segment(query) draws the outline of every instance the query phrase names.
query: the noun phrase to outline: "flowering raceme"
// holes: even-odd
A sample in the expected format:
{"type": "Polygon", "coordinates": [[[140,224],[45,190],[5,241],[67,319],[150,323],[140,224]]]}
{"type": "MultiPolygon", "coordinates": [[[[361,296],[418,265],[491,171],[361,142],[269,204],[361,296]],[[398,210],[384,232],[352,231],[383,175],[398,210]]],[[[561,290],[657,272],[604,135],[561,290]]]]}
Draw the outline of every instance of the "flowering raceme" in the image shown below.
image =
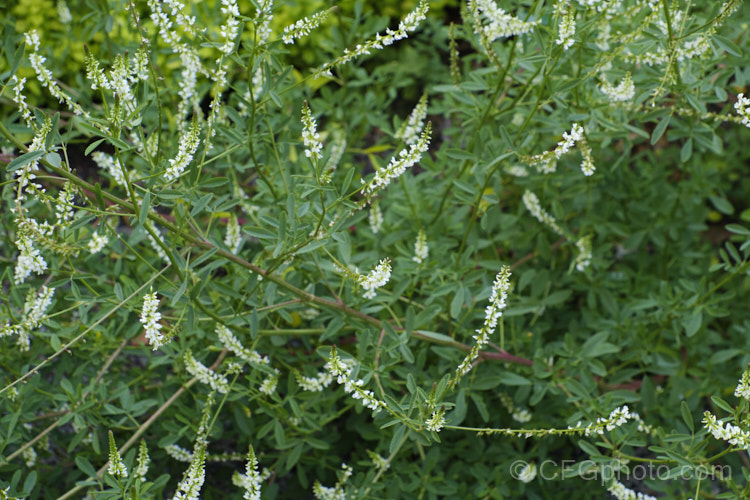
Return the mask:
{"type": "Polygon", "coordinates": [[[316,160],[320,159],[323,145],[320,141],[320,136],[317,130],[317,125],[315,120],[312,116],[308,103],[304,100],[302,108],[302,117],[303,129],[302,136],[305,147],[305,155],[309,158],[316,160]]]}
{"type": "Polygon", "coordinates": [[[153,345],[153,351],[165,344],[165,337],[160,331],[162,327],[160,322],[161,318],[161,313],[157,311],[159,302],[156,291],[143,296],[143,306],[140,321],[144,326],[145,330],[145,335],[150,345],[153,345]]]}
{"type": "Polygon", "coordinates": [[[385,188],[390,184],[392,180],[397,178],[405,172],[407,168],[414,166],[420,160],[423,153],[427,151],[431,136],[431,124],[428,123],[417,142],[411,146],[409,150],[404,149],[399,153],[398,157],[394,156],[386,167],[377,169],[374,178],[365,186],[364,190],[369,199],[376,192],[385,188]]]}
{"type": "Polygon", "coordinates": [[[109,434],[109,462],[108,473],[115,477],[124,478],[128,478],[128,472],[126,467],[121,458],[120,454],[117,449],[112,431],[110,429],[109,434]]]}
{"type": "Polygon", "coordinates": [[[401,139],[408,145],[414,144],[419,138],[420,133],[422,132],[427,111],[427,106],[428,102],[426,93],[423,94],[419,101],[406,121],[404,122],[395,135],[396,138],[401,139]]]}
{"type": "Polygon", "coordinates": [[[743,93],[737,94],[737,100],[734,105],[735,110],[741,118],[741,123],[750,129],[750,98],[746,97],[743,93]]]}
{"type": "Polygon", "coordinates": [[[533,192],[527,190],[522,197],[522,201],[527,210],[538,220],[544,224],[548,225],[556,234],[564,235],[562,228],[557,223],[553,216],[547,212],[542,208],[538,198],[533,192]]]}
{"type": "Polygon", "coordinates": [[[226,378],[210,369],[198,361],[194,358],[190,349],[188,349],[185,354],[185,367],[188,372],[204,384],[208,385],[213,389],[225,395],[229,389],[229,384],[226,378]]]}
{"type": "Polygon", "coordinates": [[[31,290],[27,295],[23,309],[23,314],[18,323],[13,324],[8,323],[0,328],[0,338],[5,336],[18,335],[17,342],[21,351],[28,351],[30,346],[30,334],[40,326],[47,317],[46,311],[50,306],[56,289],[43,286],[35,293],[31,290]]]}
{"type": "Polygon", "coordinates": [[[397,30],[387,28],[385,35],[376,34],[375,39],[356,46],[354,50],[345,49],[343,55],[325,64],[316,70],[313,77],[330,76],[332,68],[342,65],[358,57],[368,54],[374,49],[381,49],[392,44],[397,41],[407,38],[409,32],[414,31],[425,18],[429,7],[427,0],[420,0],[416,8],[412,11],[401,21],[397,30]]]}
{"type": "Polygon", "coordinates": [[[291,25],[285,27],[283,31],[282,39],[285,44],[293,44],[295,39],[299,39],[308,35],[311,31],[319,26],[328,16],[333,9],[329,9],[324,11],[318,12],[309,17],[304,18],[291,25]]]}
{"type": "Polygon", "coordinates": [[[180,139],[178,152],[175,158],[168,161],[170,165],[166,170],[164,176],[167,182],[171,182],[180,176],[191,162],[199,144],[200,126],[196,120],[194,120],[191,127],[188,131],[184,132],[180,139]]]}
{"type": "Polygon", "coordinates": [[[418,263],[422,263],[427,258],[429,253],[429,249],[426,240],[426,236],[423,228],[419,231],[415,245],[414,252],[415,254],[412,260],[418,263]]]}
{"type": "Polygon", "coordinates": [[[555,11],[561,18],[558,28],[558,37],[555,42],[558,45],[562,45],[564,50],[569,49],[574,43],[574,37],[576,29],[575,18],[575,12],[569,5],[569,0],[559,0],[555,7],[555,11]]]}
{"type": "Polygon", "coordinates": [[[369,273],[365,276],[360,275],[357,281],[360,286],[365,290],[363,297],[368,299],[376,297],[375,290],[385,285],[388,281],[391,275],[391,270],[390,259],[386,258],[381,260],[377,266],[369,273]]]}
{"type": "Polygon", "coordinates": [[[613,86],[605,79],[599,89],[613,102],[623,102],[632,100],[635,94],[635,86],[629,71],[623,78],[617,86],[613,86]]]}
{"type": "Polygon", "coordinates": [[[454,387],[460,380],[465,375],[470,371],[474,362],[479,357],[479,353],[482,347],[488,343],[490,337],[494,332],[497,322],[506,306],[507,294],[510,288],[510,281],[511,271],[509,266],[503,266],[499,273],[497,274],[493,285],[490,299],[490,303],[485,310],[485,319],[482,328],[476,330],[476,334],[473,337],[475,344],[459,366],[450,382],[450,386],[454,387]]]}
{"type": "Polygon", "coordinates": [[[503,9],[497,7],[496,3],[492,0],[470,0],[468,5],[470,10],[474,16],[474,32],[483,34],[490,43],[499,38],[504,38],[521,35],[530,32],[540,21],[526,22],[506,13],[503,9]]]}
{"type": "Polygon", "coordinates": [[[344,363],[338,355],[335,346],[332,346],[328,361],[325,366],[332,376],[336,378],[337,384],[344,384],[344,390],[351,395],[352,398],[360,400],[363,405],[377,413],[382,409],[387,407],[386,403],[377,399],[372,391],[364,389],[364,381],[360,379],[353,380],[352,375],[352,369],[344,363]]]}

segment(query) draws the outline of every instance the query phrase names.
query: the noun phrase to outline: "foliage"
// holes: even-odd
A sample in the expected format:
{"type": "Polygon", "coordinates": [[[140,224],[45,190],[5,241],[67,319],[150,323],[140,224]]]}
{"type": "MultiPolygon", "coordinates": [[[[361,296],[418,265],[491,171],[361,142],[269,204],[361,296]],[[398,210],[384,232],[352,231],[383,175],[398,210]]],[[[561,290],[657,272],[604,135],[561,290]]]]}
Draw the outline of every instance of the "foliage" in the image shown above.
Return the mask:
{"type": "Polygon", "coordinates": [[[0,132],[2,183],[0,350],[0,497],[213,498],[244,493],[245,498],[541,498],[598,498],[608,493],[618,498],[745,498],[750,490],[745,471],[750,434],[750,362],[748,161],[747,7],[737,0],[722,5],[675,0],[468,1],[459,12],[428,10],[422,1],[399,20],[363,2],[322,15],[271,2],[109,2],[72,3],[58,2],[56,22],[31,24],[23,2],[4,20],[0,132]],[[314,50],[301,55],[283,41],[284,27],[295,24],[314,50]]]}

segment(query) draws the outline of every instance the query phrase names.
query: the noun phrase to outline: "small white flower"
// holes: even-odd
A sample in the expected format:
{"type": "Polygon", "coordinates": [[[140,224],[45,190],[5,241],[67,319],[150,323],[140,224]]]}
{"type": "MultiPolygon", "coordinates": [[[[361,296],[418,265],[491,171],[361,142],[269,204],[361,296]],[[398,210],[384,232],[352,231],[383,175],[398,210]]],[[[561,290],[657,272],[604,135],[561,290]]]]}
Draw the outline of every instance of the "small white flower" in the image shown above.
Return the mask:
{"type": "Polygon", "coordinates": [[[520,423],[526,423],[530,421],[533,415],[526,409],[517,409],[510,415],[514,420],[520,423]]]}
{"type": "Polygon", "coordinates": [[[428,123],[417,142],[411,145],[409,150],[404,149],[399,153],[398,157],[394,156],[385,168],[380,168],[376,171],[373,179],[364,188],[369,200],[374,193],[387,187],[392,181],[400,176],[409,168],[416,164],[421,158],[423,153],[427,151],[431,136],[431,124],[428,123]]]}
{"type": "Polygon", "coordinates": [[[33,50],[29,56],[29,60],[40,84],[48,90],[52,96],[56,98],[60,103],[65,103],[72,112],[78,116],[90,117],[89,113],[84,111],[82,107],[72,99],[69,95],[62,91],[56,82],[51,71],[44,66],[46,58],[38,53],[40,42],[38,34],[35,29],[25,34],[26,45],[33,50]]]}
{"type": "Polygon", "coordinates": [[[368,220],[373,234],[377,234],[382,228],[384,218],[377,199],[372,201],[371,206],[369,213],[368,220]]]}
{"type": "Polygon", "coordinates": [[[575,16],[575,10],[569,7],[569,0],[560,0],[555,7],[556,12],[562,15],[558,28],[558,37],[555,42],[558,45],[562,45],[564,50],[569,49],[574,43],[574,36],[576,31],[575,16]]]}
{"type": "Polygon", "coordinates": [[[440,432],[444,426],[446,422],[444,415],[445,411],[445,407],[442,407],[436,411],[432,413],[431,417],[427,419],[425,423],[427,430],[436,432],[440,432]]]}
{"type": "Polygon", "coordinates": [[[593,422],[582,428],[580,422],[574,427],[568,427],[571,429],[577,429],[586,436],[597,435],[603,435],[605,431],[611,431],[623,425],[629,421],[639,419],[638,413],[631,413],[627,405],[613,409],[608,418],[599,417],[596,422],[593,422]]]}
{"type": "Polygon", "coordinates": [[[0,338],[5,336],[18,335],[17,342],[21,351],[28,351],[30,347],[30,335],[36,329],[47,319],[46,311],[50,306],[54,295],[55,289],[42,286],[38,292],[30,291],[26,297],[22,316],[17,324],[6,324],[0,327],[0,338]]]}
{"type": "Polygon", "coordinates": [[[741,397],[750,400],[750,369],[746,369],[743,374],[735,390],[734,395],[737,397],[741,397]]]}
{"type": "Polygon", "coordinates": [[[304,101],[302,108],[302,117],[303,129],[302,136],[305,147],[305,155],[309,158],[316,160],[320,159],[323,145],[320,141],[320,136],[317,132],[317,127],[315,119],[313,118],[309,107],[307,101],[304,101]]]}
{"type": "Polygon", "coordinates": [[[362,297],[370,299],[376,296],[375,290],[387,284],[391,275],[391,270],[390,259],[386,258],[381,260],[377,266],[365,276],[360,275],[358,281],[359,284],[365,291],[362,297]]]}
{"type": "Polygon", "coordinates": [[[617,86],[613,86],[605,79],[599,89],[613,102],[621,102],[630,101],[635,96],[635,86],[629,71],[623,78],[617,86]]]}
{"type": "Polygon", "coordinates": [[[256,457],[252,446],[250,446],[247,456],[246,469],[246,474],[238,474],[239,478],[239,484],[245,491],[243,495],[244,500],[261,500],[261,484],[262,480],[258,470],[258,461],[256,457]]]}
{"type": "Polygon", "coordinates": [[[527,209],[536,219],[552,228],[557,234],[563,235],[564,233],[556,221],[553,216],[552,216],[542,208],[538,198],[533,192],[526,190],[522,198],[523,204],[527,209]]]}
{"type": "Polygon", "coordinates": [[[575,146],[577,141],[584,141],[584,128],[577,123],[573,123],[572,127],[570,132],[563,132],[562,139],[554,150],[545,152],[541,154],[530,156],[522,156],[521,159],[530,165],[536,166],[539,171],[543,173],[550,173],[555,171],[556,167],[556,161],[569,151],[575,146]]]}
{"type": "Polygon", "coordinates": [[[392,44],[396,41],[404,39],[408,37],[408,33],[414,31],[422,21],[426,19],[426,14],[429,9],[429,5],[427,0],[421,0],[416,8],[412,11],[400,22],[397,30],[386,29],[385,35],[377,34],[374,39],[358,45],[352,50],[345,49],[343,55],[325,64],[316,70],[314,77],[330,76],[332,68],[342,65],[360,56],[370,54],[370,50],[381,49],[392,44]]]}
{"type": "Polygon", "coordinates": [[[474,33],[482,33],[490,43],[499,38],[504,38],[521,35],[530,32],[540,21],[525,22],[507,13],[502,9],[497,7],[496,3],[491,0],[473,0],[469,2],[469,8],[474,12],[474,33]]]}
{"type": "MultiPolygon", "coordinates": [[[[150,245],[159,257],[165,262],[169,262],[169,259],[164,250],[158,243],[151,233],[147,232],[146,237],[150,245]]],[[[163,237],[157,228],[152,225],[150,226],[158,236],[163,240],[163,237]]],[[[150,222],[147,223],[150,224],[150,222]]]]}
{"type": "Polygon", "coordinates": [[[37,458],[37,454],[33,447],[29,446],[29,447],[25,448],[21,455],[23,459],[26,466],[28,467],[32,467],[36,464],[37,458]]]}
{"type": "Polygon", "coordinates": [[[146,338],[155,350],[165,344],[165,336],[159,331],[162,329],[161,318],[161,313],[157,311],[159,303],[156,292],[144,295],[143,300],[142,313],[139,321],[144,325],[146,338]]]}
{"type": "Polygon", "coordinates": [[[591,235],[580,238],[576,243],[579,252],[575,260],[575,266],[578,271],[584,271],[590,264],[592,253],[592,248],[591,235]]]}
{"type": "Polygon", "coordinates": [[[225,325],[219,324],[216,327],[215,332],[223,345],[237,356],[252,364],[263,364],[268,365],[269,361],[267,357],[263,357],[256,351],[247,349],[233,334],[225,325]]]}
{"type": "Polygon", "coordinates": [[[96,164],[101,168],[107,171],[112,177],[115,184],[122,186],[126,186],[125,178],[122,170],[111,155],[106,154],[102,152],[97,151],[92,153],[91,157],[96,164]]]}
{"type": "Polygon", "coordinates": [[[750,98],[746,97],[743,93],[738,94],[736,103],[734,105],[735,110],[742,119],[742,124],[750,128],[750,98]]]}
{"type": "Polygon", "coordinates": [[[537,466],[533,463],[527,463],[519,473],[517,479],[524,483],[528,483],[532,481],[536,477],[537,473],[537,466]]]}
{"type": "Polygon", "coordinates": [[[423,94],[419,101],[405,122],[404,122],[395,135],[396,138],[404,140],[407,145],[411,145],[417,142],[424,126],[424,121],[426,117],[428,100],[426,92],[423,94]]]}
{"type": "Polygon", "coordinates": [[[169,160],[170,165],[165,172],[164,177],[168,183],[179,177],[191,162],[200,142],[199,136],[200,134],[200,126],[195,119],[189,131],[184,132],[180,139],[178,152],[175,158],[169,160]]]}
{"type": "Polygon", "coordinates": [[[21,234],[15,242],[20,254],[17,258],[17,262],[14,273],[14,284],[24,283],[26,278],[33,272],[40,276],[47,268],[47,263],[34,244],[34,241],[29,234],[21,234]]]}
{"type": "Polygon", "coordinates": [[[31,128],[33,123],[31,117],[31,111],[26,102],[25,97],[23,94],[24,87],[26,80],[25,78],[18,79],[18,77],[14,74],[11,80],[15,83],[13,100],[16,104],[23,120],[26,122],[27,126],[31,128]]]}
{"type": "Polygon", "coordinates": [[[179,461],[184,462],[191,462],[193,459],[193,453],[175,444],[164,446],[165,452],[173,458],[179,461]]]}
{"type": "Polygon", "coordinates": [[[360,400],[363,405],[376,413],[388,406],[382,401],[378,400],[373,392],[364,388],[364,381],[360,379],[355,380],[351,378],[352,373],[352,369],[343,362],[338,355],[334,345],[331,349],[328,361],[325,366],[332,376],[336,378],[337,383],[343,385],[345,392],[349,393],[353,399],[360,400]]]}
{"type": "Polygon", "coordinates": [[[299,39],[308,35],[311,31],[319,26],[329,15],[332,9],[318,12],[311,16],[303,18],[295,23],[284,28],[282,38],[285,44],[293,44],[295,39],[299,39]]]}
{"type": "Polygon", "coordinates": [[[490,337],[494,331],[498,321],[506,307],[507,294],[510,288],[510,282],[511,270],[509,266],[503,266],[494,281],[490,298],[490,303],[485,310],[485,319],[482,328],[476,330],[476,334],[473,337],[475,344],[458,367],[453,377],[450,382],[450,386],[454,387],[460,380],[465,375],[472,369],[473,363],[479,356],[480,349],[488,343],[490,337]]]}
{"type": "Polygon", "coordinates": [[[607,490],[618,500],[657,500],[657,498],[640,492],[636,492],[626,487],[621,483],[619,481],[615,481],[607,490]]]}
{"type": "Polygon", "coordinates": [[[195,453],[193,455],[193,459],[184,478],[178,486],[178,490],[174,495],[173,500],[198,500],[201,489],[205,479],[205,470],[206,448],[206,444],[197,444],[195,453]]]}
{"type": "Polygon", "coordinates": [[[105,235],[99,235],[96,230],[92,235],[87,245],[91,254],[99,253],[105,246],[108,242],[108,237],[105,235]]]}
{"type": "Polygon", "coordinates": [[[186,370],[204,384],[209,385],[214,390],[218,391],[219,393],[226,394],[229,389],[229,383],[226,378],[207,367],[194,358],[190,349],[186,350],[185,357],[184,356],[186,370]]]}
{"type": "Polygon", "coordinates": [[[712,434],[715,439],[726,441],[735,446],[738,446],[747,450],[750,448],[750,432],[732,424],[728,423],[725,424],[717,419],[714,415],[706,411],[702,421],[706,429],[712,434]]]}
{"type": "Polygon", "coordinates": [[[135,477],[142,481],[146,481],[146,475],[149,469],[149,465],[151,461],[149,456],[147,447],[145,441],[141,440],[139,448],[139,452],[137,462],[137,466],[133,473],[135,477]]]}
{"type": "Polygon", "coordinates": [[[233,254],[237,254],[241,246],[242,242],[239,224],[236,215],[232,214],[229,220],[227,227],[227,232],[224,241],[225,244],[230,250],[233,254]]]}
{"type": "Polygon", "coordinates": [[[419,231],[415,245],[414,252],[415,254],[412,260],[418,263],[422,263],[428,256],[429,252],[429,248],[426,242],[426,236],[423,228],[419,231]]]}
{"type": "Polygon", "coordinates": [[[57,0],[57,8],[58,18],[61,24],[70,24],[73,19],[69,8],[64,0],[57,0]]]}
{"type": "Polygon", "coordinates": [[[583,128],[577,123],[573,123],[571,131],[563,133],[563,140],[559,142],[554,152],[555,156],[559,159],[564,154],[574,147],[577,141],[580,141],[583,137],[583,128]]]}
{"type": "Polygon", "coordinates": [[[76,192],[76,188],[74,184],[66,182],[58,193],[58,196],[55,208],[56,216],[58,220],[57,225],[62,228],[68,227],[74,216],[75,212],[73,203],[76,192]]]}
{"type": "Polygon", "coordinates": [[[326,371],[321,371],[314,377],[308,377],[304,376],[299,373],[295,373],[297,382],[298,384],[303,390],[311,392],[321,392],[331,384],[333,380],[332,374],[326,371]]]}
{"type": "Polygon", "coordinates": [[[229,55],[234,51],[235,41],[239,32],[239,27],[240,23],[239,19],[240,13],[237,4],[235,0],[222,0],[221,12],[227,16],[226,22],[220,27],[220,33],[224,42],[220,49],[225,55],[229,55]]]}
{"type": "Polygon", "coordinates": [[[581,140],[579,143],[579,148],[581,152],[582,156],[581,170],[585,176],[589,176],[593,175],[596,170],[591,149],[586,140],[581,140]]]}
{"type": "Polygon", "coordinates": [[[276,390],[278,382],[279,370],[274,368],[274,375],[269,375],[264,379],[259,388],[260,392],[270,397],[276,390]]]}
{"type": "Polygon", "coordinates": [[[109,462],[108,473],[114,477],[127,478],[128,476],[127,468],[123,462],[117,449],[112,431],[110,429],[109,434],[109,462]]]}

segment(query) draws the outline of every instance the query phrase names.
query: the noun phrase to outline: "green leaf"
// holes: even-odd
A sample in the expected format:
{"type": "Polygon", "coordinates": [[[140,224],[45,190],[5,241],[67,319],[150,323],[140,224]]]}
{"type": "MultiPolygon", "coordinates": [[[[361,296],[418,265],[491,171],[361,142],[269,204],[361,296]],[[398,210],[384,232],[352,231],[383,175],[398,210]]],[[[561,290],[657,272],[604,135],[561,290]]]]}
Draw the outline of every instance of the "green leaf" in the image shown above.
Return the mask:
{"type": "Polygon", "coordinates": [[[50,152],[44,156],[44,160],[52,166],[52,167],[59,168],[62,163],[62,160],[59,154],[55,152],[50,152]]]}
{"type": "Polygon", "coordinates": [[[140,209],[138,220],[138,224],[142,227],[148,216],[151,200],[151,191],[146,191],[141,204],[140,209]]]}
{"type": "Polygon", "coordinates": [[[87,156],[101,144],[105,139],[98,139],[89,145],[86,149],[84,154],[87,156]]]}
{"type": "Polygon", "coordinates": [[[107,207],[103,197],[103,194],[99,182],[96,182],[94,186],[95,196],[97,203],[98,207],[102,210],[106,210],[107,207]]]}
{"type": "Polygon", "coordinates": [[[448,343],[452,344],[456,342],[454,339],[447,335],[440,333],[422,330],[417,330],[415,333],[423,337],[431,338],[438,341],[442,343],[448,343]]]}
{"type": "Polygon", "coordinates": [[[722,49],[734,56],[741,57],[743,54],[742,50],[735,44],[727,38],[719,35],[713,35],[713,41],[722,49]]]}
{"type": "Polygon", "coordinates": [[[275,240],[277,236],[276,237],[276,233],[260,227],[250,226],[246,226],[241,229],[247,234],[253,236],[259,239],[264,239],[275,240]]]}
{"type": "Polygon", "coordinates": [[[472,154],[463,150],[453,148],[445,149],[445,153],[448,158],[459,160],[474,160],[475,156],[472,154]]]}
{"type": "Polygon", "coordinates": [[[398,450],[401,445],[401,442],[405,434],[406,430],[406,425],[398,425],[391,440],[389,447],[389,453],[394,454],[398,450]]]}
{"type": "Polygon", "coordinates": [[[667,128],[671,119],[671,115],[668,115],[660,121],[654,129],[651,138],[651,145],[655,145],[663,135],[667,128]]]}
{"type": "Polygon", "coordinates": [[[682,324],[685,330],[687,337],[692,337],[700,329],[702,322],[702,314],[701,310],[697,309],[690,314],[682,317],[682,324]]]}
{"type": "Polygon", "coordinates": [[[458,289],[453,298],[450,307],[450,314],[453,319],[458,319],[461,312],[461,309],[464,303],[464,297],[465,289],[462,287],[458,289]]]}
{"type": "Polygon", "coordinates": [[[731,215],[734,213],[734,209],[730,202],[726,198],[717,196],[709,196],[709,199],[716,209],[720,212],[727,215],[731,215]]]}
{"type": "Polygon", "coordinates": [[[259,321],[257,309],[253,309],[253,310],[250,316],[250,329],[251,337],[254,341],[257,338],[258,334],[259,325],[259,321]]]}
{"type": "Polygon", "coordinates": [[[39,159],[45,154],[44,151],[33,151],[24,154],[16,158],[9,163],[6,168],[7,172],[11,172],[21,168],[39,159]]]}
{"type": "Polygon", "coordinates": [[[407,309],[405,325],[405,330],[409,335],[413,332],[415,321],[415,314],[414,307],[410,305],[407,309]]]}
{"type": "Polygon", "coordinates": [[[682,418],[685,423],[692,433],[694,433],[694,424],[693,419],[687,404],[684,400],[681,403],[681,412],[682,418]]]}
{"type": "Polygon", "coordinates": [[[510,372],[501,372],[499,376],[500,381],[505,385],[514,386],[519,386],[530,385],[531,383],[528,379],[520,375],[510,372]]]}
{"type": "Polygon", "coordinates": [[[213,197],[213,193],[208,193],[196,201],[190,213],[190,217],[194,217],[203,211],[213,197]]]}
{"type": "Polygon", "coordinates": [[[186,276],[176,294],[174,295],[170,304],[171,307],[173,307],[178,303],[180,299],[184,294],[186,290],[188,280],[186,276]]]}
{"type": "Polygon", "coordinates": [[[683,145],[681,149],[680,158],[683,163],[688,161],[692,155],[693,149],[693,142],[692,138],[688,138],[686,142],[683,145]]]}
{"type": "Polygon", "coordinates": [[[31,493],[37,481],[37,472],[33,469],[29,474],[24,482],[23,491],[29,494],[31,493]]]}
{"type": "Polygon", "coordinates": [[[460,389],[458,395],[456,396],[456,400],[454,409],[446,416],[446,420],[448,420],[451,425],[460,425],[466,417],[467,411],[466,397],[466,393],[465,389],[460,389]]]}
{"type": "Polygon", "coordinates": [[[717,396],[711,396],[711,400],[715,405],[729,413],[734,413],[734,408],[725,401],[719,397],[717,396]]]}
{"type": "Polygon", "coordinates": [[[750,236],[750,229],[745,228],[745,227],[738,224],[729,224],[724,227],[728,230],[733,233],[738,234],[745,236],[750,236]]]}
{"type": "Polygon", "coordinates": [[[79,455],[75,457],[75,462],[79,469],[86,474],[89,478],[97,478],[96,470],[93,466],[85,457],[79,455]]]}
{"type": "Polygon", "coordinates": [[[473,392],[469,395],[475,405],[480,416],[484,422],[489,422],[490,414],[484,399],[478,394],[473,392]]]}

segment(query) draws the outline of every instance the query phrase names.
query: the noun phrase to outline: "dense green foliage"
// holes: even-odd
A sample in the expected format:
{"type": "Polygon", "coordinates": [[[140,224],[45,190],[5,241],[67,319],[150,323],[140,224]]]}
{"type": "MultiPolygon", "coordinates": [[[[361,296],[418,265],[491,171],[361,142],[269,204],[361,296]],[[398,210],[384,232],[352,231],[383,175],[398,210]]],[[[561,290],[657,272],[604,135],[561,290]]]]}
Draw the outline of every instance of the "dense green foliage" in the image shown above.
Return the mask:
{"type": "Polygon", "coordinates": [[[750,360],[750,179],[750,104],[741,106],[750,83],[746,4],[680,1],[499,1],[506,14],[488,10],[493,1],[439,2],[392,43],[345,61],[338,59],[411,14],[397,2],[343,2],[307,37],[290,46],[282,41],[284,27],[311,13],[310,4],[239,1],[237,43],[225,40],[231,2],[185,2],[184,14],[196,18],[192,29],[165,7],[176,42],[167,45],[151,17],[155,2],[89,1],[55,3],[28,0],[3,6],[0,117],[0,495],[34,498],[161,498],[174,495],[189,466],[206,468],[201,498],[239,498],[250,445],[262,471],[262,498],[410,498],[603,498],[629,498],[623,487],[661,498],[746,498],[750,419],[747,394],[734,391],[750,360]],[[624,420],[597,434],[583,430],[627,404],[624,420]],[[735,426],[733,444],[719,438],[706,411],[735,426]],[[129,475],[111,473],[110,431],[129,475]],[[151,465],[142,480],[135,474],[140,442],[146,443],[151,465]],[[504,267],[511,273],[506,307],[497,300],[504,267]],[[39,54],[59,85],[38,80],[39,54]],[[387,168],[414,155],[413,165],[400,174],[387,168]],[[338,355],[349,375],[329,377],[338,355]],[[424,124],[408,119],[427,102],[424,124]],[[391,272],[367,274],[386,258],[391,272]],[[488,327],[488,306],[504,313],[488,327]],[[426,257],[415,250],[422,235],[428,250],[426,257]],[[502,36],[490,16],[508,23],[502,36]],[[37,28],[39,48],[24,32],[37,28]],[[157,293],[151,314],[144,295],[157,293]],[[486,332],[490,342],[472,350],[486,332]]]}

